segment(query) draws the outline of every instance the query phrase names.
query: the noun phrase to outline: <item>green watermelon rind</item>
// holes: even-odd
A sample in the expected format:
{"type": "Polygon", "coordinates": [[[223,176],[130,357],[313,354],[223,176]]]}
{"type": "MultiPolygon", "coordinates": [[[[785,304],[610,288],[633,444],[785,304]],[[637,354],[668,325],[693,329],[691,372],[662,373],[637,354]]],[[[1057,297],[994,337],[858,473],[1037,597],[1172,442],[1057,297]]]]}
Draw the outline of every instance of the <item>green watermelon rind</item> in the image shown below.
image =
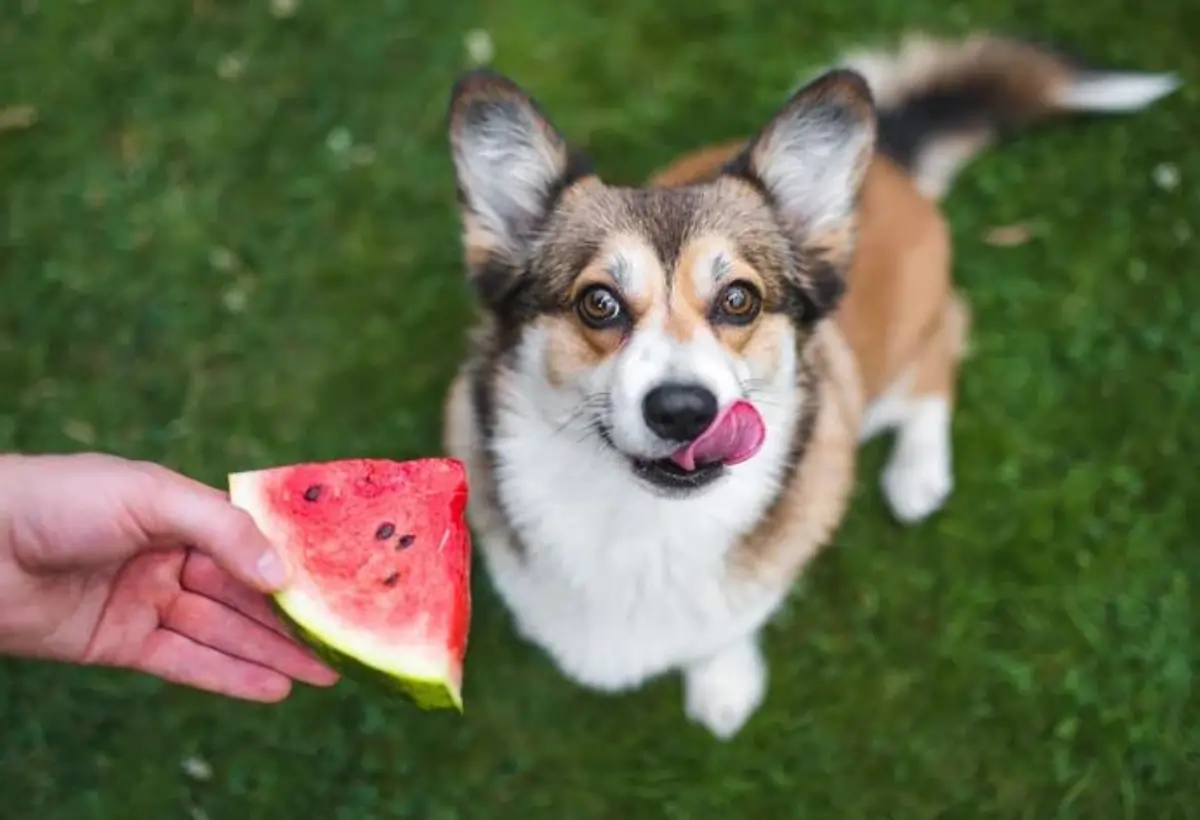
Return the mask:
{"type": "Polygon", "coordinates": [[[460,714],[465,711],[460,691],[446,680],[402,674],[381,669],[343,651],[324,639],[312,628],[306,626],[291,615],[286,606],[288,590],[271,596],[272,608],[301,642],[338,673],[388,694],[400,694],[424,711],[452,710],[460,714]]]}

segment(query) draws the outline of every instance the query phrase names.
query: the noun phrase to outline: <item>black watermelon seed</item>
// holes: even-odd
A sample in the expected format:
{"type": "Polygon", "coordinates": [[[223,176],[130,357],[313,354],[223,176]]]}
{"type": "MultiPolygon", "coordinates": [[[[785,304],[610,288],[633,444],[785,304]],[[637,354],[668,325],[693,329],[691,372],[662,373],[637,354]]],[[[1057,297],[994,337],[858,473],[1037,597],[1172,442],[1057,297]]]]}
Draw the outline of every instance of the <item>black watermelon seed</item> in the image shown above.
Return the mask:
{"type": "Polygon", "coordinates": [[[383,582],[384,585],[390,587],[394,587],[397,583],[399,579],[399,575],[398,572],[393,572],[384,579],[383,582]]]}
{"type": "Polygon", "coordinates": [[[304,499],[310,502],[315,502],[320,496],[322,489],[321,485],[313,485],[308,487],[304,494],[304,499]]]}
{"type": "Polygon", "coordinates": [[[412,534],[403,534],[398,541],[399,548],[406,549],[413,545],[415,541],[415,536],[412,534]]]}
{"type": "Polygon", "coordinates": [[[375,534],[375,538],[379,540],[387,540],[395,533],[395,526],[391,523],[385,523],[380,525],[375,534]]]}

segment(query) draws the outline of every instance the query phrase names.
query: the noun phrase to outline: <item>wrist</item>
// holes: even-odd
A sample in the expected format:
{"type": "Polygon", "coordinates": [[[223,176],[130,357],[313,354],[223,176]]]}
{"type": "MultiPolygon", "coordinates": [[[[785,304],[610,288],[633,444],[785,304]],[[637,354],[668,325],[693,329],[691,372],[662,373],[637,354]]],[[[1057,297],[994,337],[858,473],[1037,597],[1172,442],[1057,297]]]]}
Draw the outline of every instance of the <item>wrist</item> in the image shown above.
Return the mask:
{"type": "Polygon", "coordinates": [[[19,466],[25,457],[11,454],[0,454],[0,559],[11,555],[14,541],[16,504],[15,497],[19,484],[19,466]]]}
{"type": "Polygon", "coordinates": [[[26,457],[0,453],[0,602],[4,602],[0,609],[0,655],[17,654],[30,654],[31,634],[37,633],[36,624],[31,623],[25,573],[16,558],[16,545],[20,502],[16,497],[21,486],[21,466],[26,457]]]}
{"type": "Polygon", "coordinates": [[[0,454],[0,561],[18,565],[22,564],[21,555],[22,537],[28,538],[30,508],[36,497],[30,495],[31,486],[34,482],[31,467],[38,457],[18,454],[0,454]]]}

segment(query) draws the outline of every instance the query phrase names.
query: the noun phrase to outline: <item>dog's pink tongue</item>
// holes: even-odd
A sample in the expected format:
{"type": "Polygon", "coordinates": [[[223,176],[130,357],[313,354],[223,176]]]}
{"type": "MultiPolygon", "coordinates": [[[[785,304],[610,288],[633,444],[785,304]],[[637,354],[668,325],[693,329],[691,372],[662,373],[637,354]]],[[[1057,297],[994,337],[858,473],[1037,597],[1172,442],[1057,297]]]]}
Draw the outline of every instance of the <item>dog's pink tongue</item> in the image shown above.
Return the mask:
{"type": "Polygon", "coordinates": [[[765,429],[761,416],[749,401],[738,400],[725,409],[702,435],[670,456],[678,466],[687,471],[695,471],[697,464],[716,463],[731,465],[745,461],[758,452],[765,438],[765,429]]]}

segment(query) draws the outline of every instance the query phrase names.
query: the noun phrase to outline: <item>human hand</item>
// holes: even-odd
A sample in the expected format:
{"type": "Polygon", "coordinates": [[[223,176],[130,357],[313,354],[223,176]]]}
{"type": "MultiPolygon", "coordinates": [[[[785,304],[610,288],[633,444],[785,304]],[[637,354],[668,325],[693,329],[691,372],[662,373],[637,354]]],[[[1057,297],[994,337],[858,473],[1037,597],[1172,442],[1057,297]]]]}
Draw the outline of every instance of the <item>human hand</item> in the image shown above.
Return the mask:
{"type": "Polygon", "coordinates": [[[177,683],[242,699],[270,702],[287,697],[294,679],[320,686],[333,685],[338,676],[291,639],[262,594],[286,584],[287,569],[248,515],[230,504],[225,494],[158,465],[95,454],[57,456],[0,456],[0,653],[134,669],[177,683]]]}

